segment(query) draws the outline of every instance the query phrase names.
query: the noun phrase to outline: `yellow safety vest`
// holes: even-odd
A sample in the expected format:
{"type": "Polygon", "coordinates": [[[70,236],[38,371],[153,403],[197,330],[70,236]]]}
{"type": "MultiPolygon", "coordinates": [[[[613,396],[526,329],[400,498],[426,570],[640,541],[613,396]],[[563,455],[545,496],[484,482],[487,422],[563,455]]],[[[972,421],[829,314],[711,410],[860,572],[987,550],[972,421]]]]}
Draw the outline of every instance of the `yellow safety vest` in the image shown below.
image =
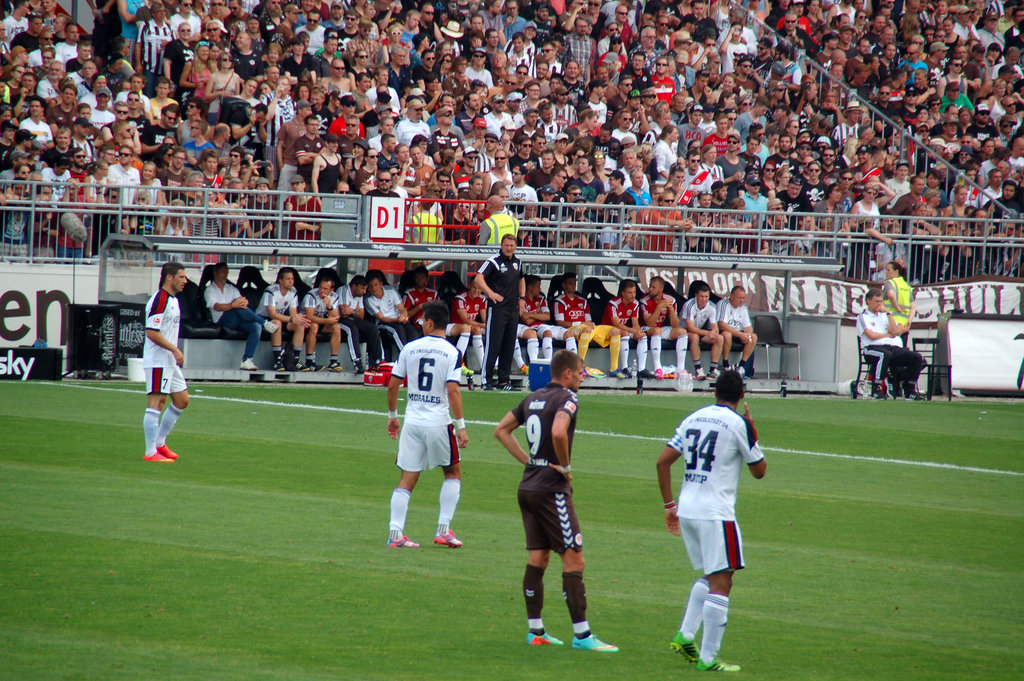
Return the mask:
{"type": "Polygon", "coordinates": [[[902,276],[896,276],[888,281],[895,287],[897,294],[897,303],[905,312],[899,312],[887,297],[885,303],[887,309],[894,320],[901,325],[906,326],[909,320],[908,314],[912,300],[912,288],[902,276]]]}
{"type": "Polygon", "coordinates": [[[501,241],[505,234],[510,234],[516,238],[519,227],[519,222],[515,217],[502,213],[491,216],[483,223],[488,226],[490,230],[489,244],[498,245],[501,241]]]}
{"type": "Polygon", "coordinates": [[[427,211],[421,211],[413,216],[408,222],[419,227],[419,243],[439,243],[442,223],[438,217],[427,211]]]}

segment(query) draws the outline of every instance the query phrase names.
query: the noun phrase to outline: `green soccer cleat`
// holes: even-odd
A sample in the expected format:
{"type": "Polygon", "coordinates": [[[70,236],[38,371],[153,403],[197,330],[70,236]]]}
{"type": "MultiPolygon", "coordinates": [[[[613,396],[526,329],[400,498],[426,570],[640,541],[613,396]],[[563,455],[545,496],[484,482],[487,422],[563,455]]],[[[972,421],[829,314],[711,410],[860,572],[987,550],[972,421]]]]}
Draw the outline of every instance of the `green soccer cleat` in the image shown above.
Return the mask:
{"type": "Polygon", "coordinates": [[[546,633],[538,635],[528,631],[527,638],[527,644],[531,646],[545,646],[549,645],[560,646],[564,645],[563,641],[546,633]]]}
{"type": "Polygon", "coordinates": [[[682,633],[678,631],[670,643],[670,648],[675,652],[683,655],[686,660],[691,663],[697,662],[699,658],[699,650],[694,641],[685,639],[682,633]]]}
{"type": "Polygon", "coordinates": [[[706,664],[702,661],[698,660],[696,666],[696,671],[736,672],[739,672],[742,668],[738,665],[723,662],[715,658],[711,663],[706,664]]]}
{"type": "Polygon", "coordinates": [[[572,641],[572,649],[587,650],[599,652],[618,652],[619,648],[611,644],[605,643],[592,634],[582,639],[574,637],[572,641]]]}

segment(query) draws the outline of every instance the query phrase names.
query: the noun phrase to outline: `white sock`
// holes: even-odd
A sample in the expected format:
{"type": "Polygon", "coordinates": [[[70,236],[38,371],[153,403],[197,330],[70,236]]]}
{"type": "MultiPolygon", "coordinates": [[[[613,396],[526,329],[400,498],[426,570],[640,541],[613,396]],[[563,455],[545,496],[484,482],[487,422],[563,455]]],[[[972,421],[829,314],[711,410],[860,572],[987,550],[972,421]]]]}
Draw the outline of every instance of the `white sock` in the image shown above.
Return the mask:
{"type": "Polygon", "coordinates": [[[627,366],[630,341],[629,337],[623,337],[620,344],[619,361],[618,366],[625,369],[627,366]]]}
{"type": "Polygon", "coordinates": [[[472,338],[472,346],[477,358],[478,364],[482,372],[486,375],[485,367],[486,363],[486,359],[484,347],[484,340],[482,335],[474,335],[472,338]]]}
{"type": "Polygon", "coordinates": [[[391,498],[391,514],[389,527],[390,531],[390,538],[397,541],[404,535],[404,526],[406,519],[410,501],[411,491],[403,488],[395,488],[391,498]]]}
{"type": "Polygon", "coordinates": [[[676,347],[675,352],[676,356],[677,374],[681,374],[685,367],[686,358],[688,346],[688,339],[684,337],[676,338],[676,347]]]}
{"type": "Polygon", "coordinates": [[[657,370],[662,368],[661,356],[662,346],[662,339],[660,335],[656,335],[649,338],[651,356],[653,369],[657,370]]]}
{"type": "Polygon", "coordinates": [[[700,660],[708,665],[715,660],[720,649],[727,622],[729,597],[719,594],[709,594],[705,599],[703,610],[703,617],[704,623],[702,641],[700,649],[700,660]]]}
{"type": "Polygon", "coordinates": [[[577,342],[575,337],[571,336],[565,340],[565,344],[567,350],[574,353],[578,353],[578,347],[577,342]]]}
{"type": "Polygon", "coordinates": [[[542,351],[544,358],[550,360],[553,355],[553,337],[544,337],[541,341],[541,345],[542,351]]]}
{"type": "Polygon", "coordinates": [[[446,478],[442,483],[439,496],[439,504],[440,508],[439,513],[437,534],[443,534],[447,533],[460,498],[461,486],[461,480],[452,478],[446,478]]]}
{"type": "Polygon", "coordinates": [[[165,445],[168,436],[174,427],[182,411],[172,404],[165,410],[159,423],[159,427],[155,442],[157,448],[165,445]]]}
{"type": "Polygon", "coordinates": [[[469,346],[470,340],[470,333],[461,333],[457,341],[456,346],[460,353],[464,361],[469,346]]]}
{"type": "Polygon", "coordinates": [[[543,618],[528,618],[528,629],[536,631],[543,631],[544,629],[543,618]]]}
{"type": "Polygon", "coordinates": [[[584,634],[590,630],[589,624],[587,620],[582,620],[584,621],[572,623],[573,631],[575,635],[579,635],[584,634]]]}
{"type": "Polygon", "coordinates": [[[686,610],[680,626],[680,631],[686,639],[690,640],[694,639],[702,621],[704,601],[709,591],[709,584],[707,579],[703,577],[695,582],[692,586],[686,610]]]}
{"type": "Polygon", "coordinates": [[[650,340],[648,337],[644,337],[637,342],[637,366],[638,370],[642,370],[646,368],[647,359],[650,340]]]}
{"type": "Polygon", "coordinates": [[[160,422],[160,411],[152,408],[148,408],[145,410],[143,422],[146,446],[145,454],[148,456],[156,452],[156,443],[160,422]]]}
{"type": "Polygon", "coordinates": [[[539,355],[539,340],[536,338],[527,339],[527,354],[531,364],[537,360],[539,355]]]}
{"type": "Polygon", "coordinates": [[[517,338],[514,344],[514,349],[513,358],[517,367],[520,368],[524,366],[524,361],[522,355],[521,347],[517,338]]]}

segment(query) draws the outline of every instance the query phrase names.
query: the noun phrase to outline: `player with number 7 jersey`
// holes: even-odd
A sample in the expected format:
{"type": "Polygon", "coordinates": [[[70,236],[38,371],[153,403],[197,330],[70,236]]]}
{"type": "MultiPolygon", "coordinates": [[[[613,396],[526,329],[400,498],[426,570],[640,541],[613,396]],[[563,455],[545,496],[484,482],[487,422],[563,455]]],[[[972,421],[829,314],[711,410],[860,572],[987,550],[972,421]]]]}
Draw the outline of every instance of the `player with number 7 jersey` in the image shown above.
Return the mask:
{"type": "Polygon", "coordinates": [[[387,393],[388,413],[387,432],[390,437],[399,441],[396,465],[402,470],[400,482],[392,494],[388,546],[395,548],[419,548],[418,544],[405,536],[404,527],[412,491],[422,471],[440,466],[445,474],[440,493],[440,510],[434,543],[452,548],[459,548],[462,544],[449,527],[461,493],[460,448],[464,448],[468,443],[460,393],[461,355],[445,338],[445,330],[449,320],[448,309],[444,303],[432,301],[422,307],[424,336],[408,343],[402,348],[392,372],[387,393]],[[404,428],[399,422],[397,408],[398,394],[402,381],[408,379],[404,428]]]}

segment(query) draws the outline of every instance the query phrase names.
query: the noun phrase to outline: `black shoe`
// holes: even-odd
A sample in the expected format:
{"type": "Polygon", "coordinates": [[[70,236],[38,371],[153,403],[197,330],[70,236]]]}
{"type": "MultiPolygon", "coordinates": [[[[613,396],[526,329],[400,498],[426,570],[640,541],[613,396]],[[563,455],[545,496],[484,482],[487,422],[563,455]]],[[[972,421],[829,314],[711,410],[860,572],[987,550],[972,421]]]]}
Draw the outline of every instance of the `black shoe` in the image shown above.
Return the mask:
{"type": "Polygon", "coordinates": [[[518,387],[511,383],[508,383],[497,386],[497,389],[506,392],[519,392],[520,390],[518,387]]]}
{"type": "Polygon", "coordinates": [[[630,379],[634,377],[634,375],[631,369],[627,367],[622,367],[620,371],[626,379],[630,379]]]}
{"type": "Polygon", "coordinates": [[[353,364],[353,372],[358,375],[364,373],[364,368],[361,359],[356,359],[353,364]]]}
{"type": "Polygon", "coordinates": [[[482,386],[482,390],[487,391],[492,391],[496,389],[493,383],[484,383],[482,386]]]}
{"type": "Polygon", "coordinates": [[[888,395],[884,390],[873,390],[871,394],[871,399],[880,400],[884,400],[888,399],[888,395]]]}
{"type": "Polygon", "coordinates": [[[331,360],[325,369],[330,372],[339,372],[343,371],[343,367],[335,360],[331,360]]]}
{"type": "Polygon", "coordinates": [[[279,355],[275,360],[273,366],[273,371],[283,371],[285,368],[283,357],[279,355]]]}
{"type": "Polygon", "coordinates": [[[656,380],[656,377],[654,373],[646,369],[639,371],[639,378],[646,380],[656,380]]]}
{"type": "Polygon", "coordinates": [[[904,391],[904,399],[908,401],[925,401],[925,398],[915,391],[910,392],[904,391]]]}
{"type": "Polygon", "coordinates": [[[891,379],[887,379],[886,384],[889,394],[895,399],[901,397],[903,393],[899,383],[891,379]]]}
{"type": "Polygon", "coordinates": [[[315,365],[312,364],[308,365],[302,362],[298,362],[294,367],[293,371],[300,372],[310,372],[315,371],[315,365]]]}

